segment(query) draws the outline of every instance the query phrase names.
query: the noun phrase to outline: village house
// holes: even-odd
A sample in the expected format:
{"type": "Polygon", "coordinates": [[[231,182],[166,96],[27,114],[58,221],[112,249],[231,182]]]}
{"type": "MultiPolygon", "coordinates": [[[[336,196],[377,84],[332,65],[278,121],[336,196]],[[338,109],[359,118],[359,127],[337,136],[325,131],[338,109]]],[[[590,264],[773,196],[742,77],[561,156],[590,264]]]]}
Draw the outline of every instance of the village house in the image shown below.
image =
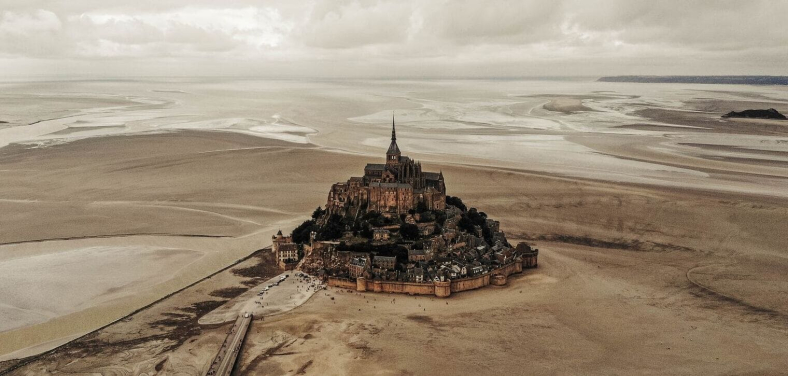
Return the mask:
{"type": "Polygon", "coordinates": [[[492,219],[486,219],[486,224],[490,231],[493,233],[499,232],[500,226],[500,222],[492,219]]]}
{"type": "Polygon", "coordinates": [[[387,229],[381,228],[375,228],[373,231],[373,240],[378,241],[386,241],[390,239],[391,232],[387,229]]]}
{"type": "Polygon", "coordinates": [[[408,250],[408,261],[410,262],[427,261],[427,258],[426,251],[422,249],[421,250],[415,249],[410,249],[412,250],[408,250]]]}
{"type": "Polygon", "coordinates": [[[272,251],[279,266],[283,268],[285,264],[286,264],[298,261],[298,245],[292,241],[292,236],[284,236],[280,229],[276,235],[272,236],[272,251]]]}
{"type": "Polygon", "coordinates": [[[354,278],[363,277],[367,271],[370,267],[370,259],[368,255],[363,256],[354,256],[349,260],[348,265],[348,273],[350,278],[354,278]]]}
{"type": "Polygon", "coordinates": [[[405,277],[405,281],[412,282],[420,283],[430,281],[424,268],[420,266],[416,266],[411,268],[407,269],[405,277]]]}
{"type": "Polygon", "coordinates": [[[421,224],[417,224],[421,236],[428,236],[434,233],[436,227],[434,223],[419,223],[421,224]]]}
{"type": "Polygon", "coordinates": [[[476,276],[476,275],[480,275],[485,273],[485,269],[484,266],[480,265],[476,265],[478,266],[472,266],[470,272],[470,274],[476,276]]]}
{"type": "Polygon", "coordinates": [[[376,255],[373,260],[373,266],[383,269],[394,269],[396,264],[396,256],[380,256],[376,255]]]}

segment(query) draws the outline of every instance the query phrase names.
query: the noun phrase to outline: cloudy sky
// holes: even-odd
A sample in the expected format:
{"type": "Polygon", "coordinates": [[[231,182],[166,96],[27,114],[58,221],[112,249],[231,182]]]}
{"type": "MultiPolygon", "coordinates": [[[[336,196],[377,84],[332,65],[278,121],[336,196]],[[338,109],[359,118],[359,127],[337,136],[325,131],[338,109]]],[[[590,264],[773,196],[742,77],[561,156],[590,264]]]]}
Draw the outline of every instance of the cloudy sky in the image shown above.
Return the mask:
{"type": "Polygon", "coordinates": [[[529,0],[450,1],[404,0],[361,1],[142,0],[128,1],[90,0],[47,1],[37,0],[0,0],[0,76],[13,78],[29,76],[100,77],[192,75],[221,76],[226,75],[280,77],[302,76],[317,77],[420,77],[587,76],[621,74],[763,74],[788,75],[788,0],[743,1],[529,0]]]}

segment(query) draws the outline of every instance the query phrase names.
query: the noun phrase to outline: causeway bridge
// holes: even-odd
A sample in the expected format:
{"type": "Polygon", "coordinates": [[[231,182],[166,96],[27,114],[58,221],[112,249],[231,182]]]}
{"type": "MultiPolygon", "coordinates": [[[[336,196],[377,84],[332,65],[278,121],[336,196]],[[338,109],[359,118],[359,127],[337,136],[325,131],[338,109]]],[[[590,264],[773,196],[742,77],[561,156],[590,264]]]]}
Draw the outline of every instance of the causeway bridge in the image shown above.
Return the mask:
{"type": "Polygon", "coordinates": [[[237,319],[233,326],[230,330],[216,357],[207,372],[205,376],[229,376],[233,370],[244,340],[253,317],[251,313],[245,313],[237,319]]]}

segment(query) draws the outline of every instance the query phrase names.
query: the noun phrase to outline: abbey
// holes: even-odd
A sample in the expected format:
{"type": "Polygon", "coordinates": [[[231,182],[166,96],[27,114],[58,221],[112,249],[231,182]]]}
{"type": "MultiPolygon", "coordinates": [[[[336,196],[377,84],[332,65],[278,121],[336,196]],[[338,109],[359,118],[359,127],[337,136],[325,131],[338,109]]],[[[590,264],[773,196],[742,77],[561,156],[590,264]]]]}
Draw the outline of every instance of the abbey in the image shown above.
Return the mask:
{"type": "Polygon", "coordinates": [[[386,154],[386,164],[366,164],[363,177],[351,177],[347,182],[334,184],[329,192],[326,208],[330,214],[345,214],[349,211],[365,210],[370,211],[376,211],[386,214],[399,214],[406,213],[411,209],[415,209],[421,204],[428,210],[445,210],[446,201],[446,194],[444,180],[442,173],[426,172],[422,170],[421,163],[402,155],[396,141],[396,132],[393,118],[391,143],[386,154]]]}

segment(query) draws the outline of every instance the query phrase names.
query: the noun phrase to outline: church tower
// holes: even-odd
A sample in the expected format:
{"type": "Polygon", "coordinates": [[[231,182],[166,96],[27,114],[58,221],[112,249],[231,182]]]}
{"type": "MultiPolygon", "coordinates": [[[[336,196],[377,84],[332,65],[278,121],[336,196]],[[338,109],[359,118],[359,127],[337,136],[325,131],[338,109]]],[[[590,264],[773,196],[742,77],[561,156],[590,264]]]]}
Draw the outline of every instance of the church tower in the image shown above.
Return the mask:
{"type": "Polygon", "coordinates": [[[399,164],[401,159],[401,153],[396,142],[396,138],[394,118],[392,114],[392,130],[391,143],[388,149],[386,157],[386,165],[390,166],[399,164]]]}

